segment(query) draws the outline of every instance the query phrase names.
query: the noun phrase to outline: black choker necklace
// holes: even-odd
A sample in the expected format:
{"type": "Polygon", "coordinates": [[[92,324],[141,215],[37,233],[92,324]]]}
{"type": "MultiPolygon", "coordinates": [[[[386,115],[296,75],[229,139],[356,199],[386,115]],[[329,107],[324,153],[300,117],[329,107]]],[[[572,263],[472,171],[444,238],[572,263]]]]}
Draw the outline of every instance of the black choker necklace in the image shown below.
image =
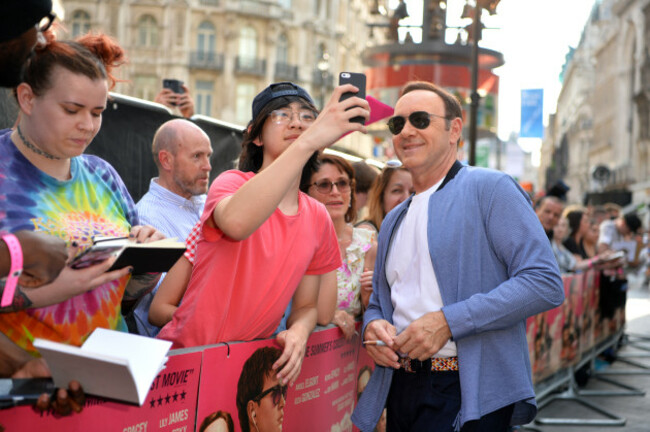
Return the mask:
{"type": "Polygon", "coordinates": [[[17,131],[19,136],[24,145],[33,152],[44,157],[48,159],[55,160],[60,160],[61,158],[50,154],[42,150],[34,145],[25,138],[18,124],[17,131]]]}

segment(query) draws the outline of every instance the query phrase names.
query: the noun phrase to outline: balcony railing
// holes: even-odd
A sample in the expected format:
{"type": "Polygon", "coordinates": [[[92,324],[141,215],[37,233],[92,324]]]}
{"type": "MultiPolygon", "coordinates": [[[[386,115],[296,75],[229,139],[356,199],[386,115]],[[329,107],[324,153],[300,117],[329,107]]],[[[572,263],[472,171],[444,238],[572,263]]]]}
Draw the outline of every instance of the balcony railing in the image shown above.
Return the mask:
{"type": "Polygon", "coordinates": [[[190,68],[206,69],[213,70],[223,70],[224,64],[224,57],[222,53],[207,52],[197,51],[190,53],[190,68]]]}
{"type": "Polygon", "coordinates": [[[236,56],[235,72],[259,76],[264,76],[266,73],[266,60],[252,57],[244,57],[236,56]]]}
{"type": "Polygon", "coordinates": [[[275,63],[275,78],[281,80],[298,81],[298,66],[292,65],[285,63],[275,63]]]}
{"type": "Polygon", "coordinates": [[[239,0],[235,1],[225,1],[225,7],[227,12],[234,12],[242,14],[276,19],[285,18],[285,19],[290,17],[290,11],[285,10],[275,2],[262,0],[239,0]]]}

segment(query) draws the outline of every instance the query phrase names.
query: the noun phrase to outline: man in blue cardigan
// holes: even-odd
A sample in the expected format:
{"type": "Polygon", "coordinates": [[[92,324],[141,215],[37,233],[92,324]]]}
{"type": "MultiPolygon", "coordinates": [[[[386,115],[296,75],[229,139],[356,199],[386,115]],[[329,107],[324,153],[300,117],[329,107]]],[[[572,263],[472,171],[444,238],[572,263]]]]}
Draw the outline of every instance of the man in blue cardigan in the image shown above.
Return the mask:
{"type": "Polygon", "coordinates": [[[404,87],[395,108],[395,116],[388,121],[396,154],[412,175],[416,194],[390,212],[382,224],[370,303],[364,317],[363,337],[368,352],[377,365],[351,419],[363,431],[372,431],[386,405],[388,431],[507,431],[511,425],[524,424],[534,419],[536,411],[525,329],[526,318],[561,304],[564,298],[562,280],[548,240],[526,194],[511,177],[496,171],[463,166],[455,159],[462,128],[462,111],[457,99],[445,90],[427,82],[411,82],[404,87]]]}

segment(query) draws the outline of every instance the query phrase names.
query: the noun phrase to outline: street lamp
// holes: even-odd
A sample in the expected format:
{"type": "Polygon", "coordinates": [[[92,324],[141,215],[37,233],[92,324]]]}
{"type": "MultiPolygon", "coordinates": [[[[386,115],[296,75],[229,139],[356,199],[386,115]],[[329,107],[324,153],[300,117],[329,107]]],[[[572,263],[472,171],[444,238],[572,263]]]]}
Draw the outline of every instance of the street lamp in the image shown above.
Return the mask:
{"type": "Polygon", "coordinates": [[[318,69],[321,73],[321,110],[325,104],[325,100],[326,86],[329,75],[329,71],[330,67],[329,61],[330,55],[326,52],[324,52],[319,60],[318,59],[317,66],[318,69]]]}
{"type": "MultiPolygon", "coordinates": [[[[472,44],[471,59],[471,94],[469,136],[469,156],[468,161],[469,165],[476,165],[477,121],[479,103],[481,98],[477,89],[478,85],[479,53],[479,42],[481,38],[482,29],[481,16],[481,11],[484,7],[490,15],[496,14],[496,8],[501,0],[476,0],[473,16],[473,22],[471,26],[471,40],[472,44]]],[[[466,7],[463,13],[465,15],[468,8],[466,7]]]]}

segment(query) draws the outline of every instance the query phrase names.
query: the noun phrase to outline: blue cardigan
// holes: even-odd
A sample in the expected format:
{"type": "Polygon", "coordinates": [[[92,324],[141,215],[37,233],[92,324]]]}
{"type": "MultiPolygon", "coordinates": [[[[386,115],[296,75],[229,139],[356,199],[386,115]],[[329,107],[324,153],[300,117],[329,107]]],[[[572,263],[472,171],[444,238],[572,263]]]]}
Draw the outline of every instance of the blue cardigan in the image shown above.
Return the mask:
{"type": "MultiPolygon", "coordinates": [[[[459,431],[463,424],[506,406],[515,403],[511,425],[524,424],[533,420],[537,410],[534,395],[525,329],[525,318],[560,305],[564,298],[563,284],[550,244],[526,194],[510,176],[497,171],[463,166],[456,161],[441,186],[429,199],[429,220],[426,229],[430,255],[444,304],[443,311],[457,345],[462,401],[455,427],[459,431]]],[[[393,307],[385,270],[385,263],[392,235],[403,218],[410,204],[410,198],[388,214],[381,227],[370,304],[364,316],[363,332],[370,321],[384,318],[392,323],[393,307]]],[[[384,408],[391,383],[393,369],[377,366],[352,416],[353,422],[364,432],[373,430],[384,408]]]]}

